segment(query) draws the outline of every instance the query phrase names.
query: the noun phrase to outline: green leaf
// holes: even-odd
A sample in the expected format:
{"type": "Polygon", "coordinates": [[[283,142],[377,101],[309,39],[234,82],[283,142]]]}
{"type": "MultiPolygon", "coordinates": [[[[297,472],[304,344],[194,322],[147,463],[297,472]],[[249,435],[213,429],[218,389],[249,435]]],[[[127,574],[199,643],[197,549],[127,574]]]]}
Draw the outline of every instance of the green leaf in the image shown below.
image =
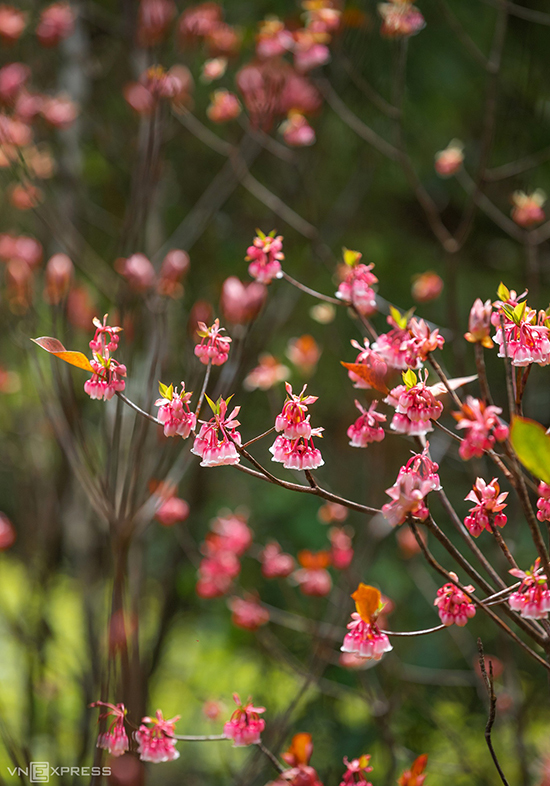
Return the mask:
{"type": "Polygon", "coordinates": [[[402,377],[407,389],[408,390],[413,387],[417,384],[417,376],[412,369],[409,369],[405,372],[403,372],[402,377]]]}
{"type": "Polygon", "coordinates": [[[514,318],[517,324],[519,325],[524,316],[526,308],[526,301],[523,301],[517,305],[514,309],[513,314],[514,312],[514,318]]]}
{"type": "Polygon", "coordinates": [[[160,380],[159,382],[159,391],[161,396],[166,399],[171,401],[173,397],[173,385],[168,386],[164,385],[160,380]]]}
{"type": "Polygon", "coordinates": [[[510,432],[510,441],[521,463],[538,478],[550,485],[550,436],[546,434],[544,427],[536,421],[521,417],[513,417],[510,432]]]}
{"type": "Polygon", "coordinates": [[[211,400],[207,394],[205,394],[205,397],[212,411],[215,415],[220,413],[219,412],[219,408],[220,398],[216,403],[211,400]]]}
{"type": "Polygon", "coordinates": [[[502,283],[501,281],[497,290],[497,294],[498,298],[502,301],[508,301],[508,300],[510,296],[510,292],[508,288],[502,283]]]}
{"type": "Polygon", "coordinates": [[[264,232],[258,228],[256,228],[256,232],[257,236],[261,238],[263,240],[265,240],[266,236],[264,232]]]}

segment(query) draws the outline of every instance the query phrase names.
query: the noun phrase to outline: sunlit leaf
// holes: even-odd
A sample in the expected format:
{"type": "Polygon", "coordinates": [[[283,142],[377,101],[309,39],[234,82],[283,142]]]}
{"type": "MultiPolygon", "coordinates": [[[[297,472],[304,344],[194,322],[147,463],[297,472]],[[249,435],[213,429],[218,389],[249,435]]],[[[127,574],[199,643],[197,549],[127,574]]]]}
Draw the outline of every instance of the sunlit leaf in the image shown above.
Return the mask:
{"type": "Polygon", "coordinates": [[[505,302],[509,300],[510,296],[510,292],[508,288],[501,281],[497,290],[497,295],[500,300],[505,302]]]}
{"type": "Polygon", "coordinates": [[[50,337],[41,337],[31,340],[47,352],[59,358],[65,362],[76,367],[93,373],[94,371],[89,360],[83,353],[76,351],[71,351],[67,350],[58,339],[50,337]]]}
{"type": "Polygon", "coordinates": [[[387,371],[387,365],[382,361],[368,357],[364,363],[349,363],[341,361],[341,363],[347,370],[352,372],[363,381],[379,392],[386,394],[389,390],[385,382],[385,378],[387,371]]]}
{"type": "Polygon", "coordinates": [[[417,376],[412,369],[408,369],[407,371],[402,374],[403,381],[407,389],[408,390],[415,386],[418,382],[417,376]]]}
{"type": "Polygon", "coordinates": [[[357,264],[357,262],[362,258],[362,253],[360,252],[348,249],[345,247],[343,247],[342,251],[345,264],[352,267],[357,264]]]}
{"type": "Polygon", "coordinates": [[[513,447],[521,463],[538,478],[546,483],[550,484],[550,436],[547,435],[543,426],[537,422],[523,417],[513,417],[510,432],[510,439],[513,447]]]}
{"type": "Polygon", "coordinates": [[[355,602],[357,611],[363,621],[369,623],[377,614],[382,604],[380,591],[374,587],[360,583],[356,591],[351,596],[355,602]]]}
{"type": "Polygon", "coordinates": [[[287,752],[283,755],[284,761],[292,762],[293,766],[300,765],[308,765],[313,750],[312,735],[303,731],[293,736],[291,743],[287,752]]]}

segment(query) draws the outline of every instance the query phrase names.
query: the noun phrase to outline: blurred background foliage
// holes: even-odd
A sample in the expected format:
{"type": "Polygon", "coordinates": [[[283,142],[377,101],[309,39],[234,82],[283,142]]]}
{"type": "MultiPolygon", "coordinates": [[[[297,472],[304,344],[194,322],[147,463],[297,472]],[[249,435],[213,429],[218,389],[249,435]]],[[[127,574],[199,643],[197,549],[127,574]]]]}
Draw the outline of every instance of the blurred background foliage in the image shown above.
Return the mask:
{"type": "MultiPolygon", "coordinates": [[[[82,391],[82,374],[48,363],[28,341],[30,335],[57,335],[67,347],[86,351],[92,327],[78,322],[78,314],[116,312],[132,326],[121,341],[120,359],[129,366],[128,396],[148,407],[155,395],[147,380],[152,352],[157,354],[161,379],[200,388],[202,370],[193,355],[188,323],[192,304],[205,299],[217,312],[222,283],[231,274],[247,280],[245,253],[257,227],[284,234],[287,272],[316,289],[333,295],[341,245],[360,250],[379,276],[379,295],[404,310],[412,305],[413,276],[433,269],[446,284],[440,297],[417,308],[420,315],[449,330],[443,357],[450,374],[476,373],[471,351],[462,338],[473,298],[494,298],[499,280],[521,292],[531,275],[530,305],[544,308],[548,303],[549,257],[547,244],[541,245],[535,272],[529,272],[526,250],[479,211],[465,248],[451,256],[436,241],[400,167],[369,147],[326,105],[312,121],[318,142],[281,160],[260,145],[250,171],[317,232],[307,239],[239,184],[226,160],[189,132],[175,115],[165,117],[164,142],[149,218],[140,231],[139,247],[121,247],[120,239],[138,156],[139,120],[123,99],[123,89],[150,62],[185,63],[195,76],[194,113],[221,138],[238,145],[246,120],[215,128],[204,116],[211,89],[199,80],[204,53],[180,50],[173,40],[146,54],[134,44],[135,0],[80,2],[77,41],[53,51],[38,49],[31,35],[1,53],[3,63],[18,59],[31,65],[33,83],[41,90],[75,90],[81,109],[76,129],[50,135],[59,175],[45,186],[45,218],[15,210],[3,193],[0,230],[31,234],[43,244],[46,258],[60,250],[72,255],[85,302],[73,317],[44,303],[38,290],[27,313],[14,313],[5,297],[2,302],[0,364],[19,379],[15,390],[0,394],[0,506],[18,530],[16,545],[0,558],[0,726],[5,747],[0,749],[0,782],[9,782],[10,745],[27,750],[31,759],[66,765],[92,762],[97,714],[83,708],[98,697],[105,662],[113,564],[106,528],[91,510],[46,417],[42,403],[61,390],[81,426],[92,458],[104,467],[117,404],[90,401],[82,391]],[[167,247],[186,248],[192,259],[184,297],[171,303],[161,316],[151,313],[112,270],[115,258],[141,250],[157,263],[167,247]],[[164,342],[156,346],[154,322],[162,318],[164,342]],[[60,233],[51,221],[54,212],[61,217],[60,233]]],[[[497,783],[483,735],[487,712],[484,688],[475,667],[477,636],[504,667],[496,682],[499,700],[494,739],[505,772],[513,784],[542,784],[549,716],[546,676],[478,615],[468,626],[414,639],[396,639],[393,653],[364,672],[339,667],[336,642],[320,653],[311,636],[272,624],[254,634],[233,627],[225,599],[202,600],[195,593],[197,547],[220,508],[247,508],[257,545],[275,537],[287,552],[327,547],[327,527],[318,520],[320,501],[253,480],[229,468],[201,471],[180,444],[166,443],[150,428],[139,478],[144,496],[162,450],[164,469],[177,460],[182,469],[178,492],[192,507],[187,522],[166,530],[153,521],[132,546],[130,576],[132,615],[138,611],[143,693],[138,706],[180,716],[179,733],[219,733],[236,691],[267,707],[267,742],[280,751],[297,730],[313,733],[313,763],[326,785],[340,782],[342,757],[372,753],[374,784],[392,783],[417,754],[429,753],[429,786],[497,783]],[[218,722],[207,721],[201,709],[206,700],[221,700],[224,710],[218,722]]],[[[343,496],[378,507],[415,443],[393,436],[363,452],[348,447],[345,431],[355,417],[354,393],[339,360],[355,360],[349,339],[360,338],[362,327],[342,308],[328,325],[311,317],[315,301],[281,281],[273,283],[264,312],[250,327],[228,332],[239,341],[230,369],[214,373],[214,393],[235,394],[246,440],[270,427],[284,397],[282,384],[268,393],[244,391],[242,381],[264,349],[286,363],[295,389],[306,383],[319,400],[313,410],[314,425],[324,425],[322,484],[343,496]],[[309,375],[286,359],[288,340],[308,333],[322,352],[309,375]]],[[[465,141],[466,167],[476,168],[486,103],[487,78],[448,26],[443,0],[420,0],[427,28],[409,42],[403,119],[411,160],[451,231],[457,226],[467,197],[458,182],[436,177],[433,155],[455,137],[465,141]]],[[[408,559],[383,521],[349,513],[356,555],[350,571],[333,575],[336,588],[330,599],[305,599],[295,587],[262,580],[257,559],[245,557],[239,583],[270,605],[343,626],[352,607],[348,596],[360,579],[376,585],[396,605],[389,624],[395,630],[421,629],[438,623],[432,603],[439,582],[418,555],[408,559]]],[[[499,83],[492,168],[531,154],[547,145],[550,120],[548,27],[510,15],[499,83]]],[[[348,3],[358,21],[338,34],[323,74],[351,110],[386,140],[393,141],[396,128],[363,94],[362,79],[391,101],[399,44],[380,38],[375,2],[348,3]]],[[[180,744],[180,761],[148,768],[147,784],[263,784],[273,776],[255,752],[230,750],[226,743],[180,744]]],[[[222,82],[231,87],[236,70],[251,57],[255,24],[266,14],[299,19],[300,7],[290,0],[226,0],[226,21],[242,27],[245,46],[222,82]]],[[[483,460],[462,463],[446,435],[436,431],[430,444],[448,495],[461,516],[466,513],[465,496],[476,476],[493,476],[483,460]]],[[[499,3],[450,0],[449,6],[482,52],[489,52],[499,3]]],[[[543,163],[515,177],[486,183],[485,193],[507,215],[513,190],[550,189],[550,164],[543,163]]],[[[535,368],[528,383],[526,413],[550,426],[545,369],[535,368]]],[[[508,532],[522,567],[534,560],[520,511],[510,502],[508,532]]],[[[504,369],[491,352],[486,353],[496,403],[505,407],[504,369]]],[[[434,518],[448,532],[445,512],[433,501],[434,518]]],[[[270,457],[263,441],[253,451],[264,464],[270,457]]],[[[526,7],[547,12],[545,0],[529,0],[526,7]]],[[[491,541],[481,539],[482,548],[500,561],[491,541]]],[[[130,435],[134,416],[125,412],[124,436],[130,435]]],[[[384,313],[374,319],[378,331],[386,329],[384,313]]],[[[21,2],[34,15],[43,4],[21,2]]]]}

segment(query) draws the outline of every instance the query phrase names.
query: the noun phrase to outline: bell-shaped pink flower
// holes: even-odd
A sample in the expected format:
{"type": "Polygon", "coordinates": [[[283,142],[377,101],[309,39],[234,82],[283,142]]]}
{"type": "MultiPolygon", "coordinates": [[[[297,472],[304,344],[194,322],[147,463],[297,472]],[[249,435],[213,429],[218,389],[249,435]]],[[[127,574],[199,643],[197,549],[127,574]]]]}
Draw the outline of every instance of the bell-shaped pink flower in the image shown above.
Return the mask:
{"type": "Polygon", "coordinates": [[[271,17],[260,22],[258,33],[256,37],[256,53],[259,58],[264,59],[280,56],[293,47],[294,41],[292,34],[286,28],[283,22],[279,19],[275,17],[271,17]]]}
{"type": "Polygon", "coordinates": [[[429,353],[442,348],[444,344],[444,337],[440,335],[438,329],[431,330],[428,324],[423,319],[419,320],[412,318],[408,324],[408,328],[410,337],[406,344],[405,357],[408,366],[413,368],[417,365],[418,361],[425,362],[429,353]]]}
{"type": "Polygon", "coordinates": [[[468,494],[465,499],[476,503],[464,521],[465,526],[474,537],[478,537],[484,530],[491,531],[491,523],[495,526],[502,527],[507,523],[507,517],[502,512],[507,505],[504,501],[508,497],[508,492],[500,493],[500,485],[495,477],[488,484],[481,478],[477,478],[472,490],[468,494]]]}
{"type": "Polygon", "coordinates": [[[220,398],[215,404],[209,401],[214,416],[207,422],[203,421],[199,433],[196,437],[191,452],[202,458],[201,466],[208,467],[239,464],[240,457],[235,444],[241,445],[241,436],[237,429],[241,423],[236,419],[241,407],[235,407],[228,416],[227,412],[229,399],[225,400],[220,398]]]}
{"type": "Polygon", "coordinates": [[[260,627],[268,623],[270,618],[269,612],[263,607],[257,599],[253,598],[244,599],[237,597],[233,597],[228,600],[228,606],[232,613],[231,620],[234,625],[247,630],[254,631],[260,627]]]}
{"type": "Polygon", "coordinates": [[[362,448],[366,447],[373,442],[379,442],[383,440],[385,436],[384,430],[379,424],[386,421],[386,416],[382,413],[378,412],[376,408],[377,404],[376,400],[372,402],[368,410],[364,409],[360,403],[355,399],[355,404],[361,415],[347,430],[347,435],[350,439],[350,445],[354,447],[362,448]]]}
{"type": "Polygon", "coordinates": [[[173,493],[164,500],[158,509],[155,514],[155,518],[162,526],[169,527],[173,526],[177,523],[185,521],[188,518],[190,510],[189,505],[184,499],[178,497],[173,493]]]}
{"type": "Polygon", "coordinates": [[[185,439],[189,437],[190,433],[196,429],[196,415],[190,410],[189,403],[192,396],[192,392],[185,392],[185,383],[181,382],[181,393],[171,385],[168,387],[159,382],[159,387],[162,397],[156,400],[155,405],[159,407],[158,416],[158,420],[164,425],[164,435],[170,437],[178,435],[185,439]]]}
{"type": "Polygon", "coordinates": [[[338,570],[343,570],[347,569],[353,560],[354,552],[352,545],[352,540],[350,534],[353,534],[353,530],[339,527],[332,527],[329,532],[329,537],[331,544],[331,564],[338,570]]]}
{"type": "Polygon", "coordinates": [[[484,452],[492,449],[496,441],[502,442],[508,438],[508,427],[498,417],[503,410],[493,405],[487,405],[482,401],[469,395],[460,412],[452,413],[457,422],[457,429],[465,430],[465,435],[459,449],[459,455],[464,460],[468,460],[474,457],[480,458],[484,452]]]}
{"type": "Polygon", "coordinates": [[[264,391],[270,389],[276,384],[286,379],[290,373],[289,369],[268,353],[262,353],[259,358],[259,365],[254,368],[246,377],[243,384],[247,390],[254,390],[259,389],[264,391]]]}
{"type": "Polygon", "coordinates": [[[139,729],[134,733],[134,737],[138,744],[138,750],[139,758],[143,761],[157,763],[175,760],[181,754],[175,749],[176,741],[173,737],[176,722],[180,719],[180,715],[170,719],[164,719],[161,710],[157,710],[154,717],[143,717],[139,729]]]}
{"type": "Polygon", "coordinates": [[[233,324],[247,324],[258,316],[266,299],[267,291],[265,286],[256,281],[244,285],[235,275],[224,280],[220,302],[220,308],[226,320],[233,324]]]}
{"type": "Polygon", "coordinates": [[[351,614],[351,621],[347,624],[348,632],[345,637],[341,648],[341,652],[354,654],[366,660],[380,660],[385,653],[393,649],[386,634],[381,632],[376,622],[383,605],[381,594],[376,588],[360,583],[357,589],[351,596],[355,600],[356,611],[351,614]]]}
{"type": "Polygon", "coordinates": [[[343,281],[339,286],[336,293],[336,297],[350,304],[361,314],[367,317],[372,316],[377,310],[375,295],[372,285],[378,282],[378,278],[371,272],[374,264],[366,265],[359,263],[362,256],[359,252],[353,252],[345,249],[344,254],[348,268],[343,281]]]}
{"type": "Polygon", "coordinates": [[[107,325],[107,315],[105,315],[102,323],[94,316],[93,323],[96,329],[94,337],[89,343],[94,358],[89,362],[94,370],[92,377],[84,385],[85,392],[93,399],[109,401],[117,392],[122,392],[125,388],[126,367],[112,357],[112,353],[117,349],[119,340],[118,334],[123,328],[107,325]]]}
{"type": "Polygon", "coordinates": [[[119,259],[115,264],[115,268],[127,281],[131,289],[137,292],[145,292],[150,289],[155,285],[156,277],[155,270],[149,259],[143,253],[136,253],[125,259],[119,259]]]}
{"type": "Polygon", "coordinates": [[[344,764],[346,767],[346,771],[342,777],[341,786],[373,786],[367,779],[367,774],[371,772],[373,768],[369,764],[371,755],[364,755],[359,758],[349,761],[347,757],[344,757],[344,764]]]}
{"type": "Polygon", "coordinates": [[[492,307],[492,303],[489,299],[484,302],[478,297],[472,306],[469,317],[469,330],[464,337],[471,343],[480,343],[486,348],[492,348],[493,344],[490,337],[492,307]]]}
{"type": "Polygon", "coordinates": [[[537,501],[537,517],[539,521],[550,521],[550,486],[544,482],[540,482],[538,488],[539,497],[537,501]]]}
{"type": "MultiPolygon", "coordinates": [[[[387,318],[387,322],[391,326],[391,330],[386,333],[379,334],[376,340],[372,346],[372,350],[390,367],[400,370],[406,370],[409,365],[407,362],[407,345],[410,339],[410,335],[406,326],[407,322],[406,315],[402,317],[399,315],[400,320],[399,324],[391,313],[387,318]]],[[[419,367],[420,361],[417,360],[417,363],[411,366],[414,369],[419,367]]]]}
{"type": "Polygon", "coordinates": [[[115,705],[106,702],[98,701],[91,704],[90,707],[105,707],[107,711],[101,714],[98,719],[113,718],[106,732],[99,735],[97,742],[97,747],[106,750],[112,757],[119,757],[129,750],[129,742],[124,723],[127,712],[124,704],[120,703],[115,705]]]}
{"type": "Polygon", "coordinates": [[[226,329],[220,327],[219,319],[216,319],[212,325],[208,328],[204,322],[198,322],[197,334],[201,339],[200,343],[195,346],[195,354],[203,364],[222,365],[227,361],[232,339],[228,336],[221,335],[226,329]]]}
{"type": "Polygon", "coordinates": [[[275,229],[267,235],[257,229],[258,233],[254,240],[252,245],[248,247],[245,260],[250,262],[248,269],[249,274],[260,283],[265,284],[269,284],[273,279],[282,277],[281,259],[284,260],[283,246],[282,242],[284,238],[280,235],[276,236],[275,229]]]}
{"type": "Polygon", "coordinates": [[[279,131],[282,135],[287,145],[294,147],[301,147],[310,146],[314,144],[316,140],[315,132],[303,114],[291,110],[288,116],[287,120],[283,122],[279,128],[279,131]]]}
{"type": "Polygon", "coordinates": [[[515,577],[521,579],[520,588],[509,596],[509,607],[519,612],[522,617],[528,619],[545,619],[550,611],[550,591],[548,587],[546,575],[540,571],[540,558],[538,558],[530,570],[524,572],[518,569],[513,569],[509,571],[515,577]]]}
{"type": "Polygon", "coordinates": [[[390,428],[398,433],[410,435],[423,435],[432,431],[433,427],[430,421],[439,419],[443,411],[443,405],[434,395],[432,391],[427,385],[427,371],[423,379],[410,370],[402,375],[406,385],[400,385],[393,389],[384,401],[395,408],[395,413],[390,428]]]}
{"type": "Polygon", "coordinates": [[[233,697],[237,707],[230,719],[224,726],[224,735],[228,738],[233,740],[233,747],[244,747],[253,744],[258,744],[261,740],[261,734],[265,727],[265,721],[259,716],[265,712],[265,708],[254,706],[250,697],[245,705],[241,703],[239,696],[235,693],[233,697]]]}
{"type": "MultiPolygon", "coordinates": [[[[441,620],[444,625],[448,626],[455,624],[461,627],[465,626],[470,618],[475,617],[476,608],[468,594],[464,592],[454,584],[449,582],[439,589],[434,603],[438,608],[438,613],[441,620]]],[[[468,586],[464,588],[469,594],[474,592],[474,586],[468,586]]],[[[450,573],[451,577],[458,582],[456,574],[450,573]]]]}
{"type": "Polygon", "coordinates": [[[399,471],[395,484],[385,492],[391,497],[391,502],[385,504],[382,508],[382,513],[393,527],[404,523],[409,515],[424,521],[428,517],[429,513],[424,501],[426,496],[432,491],[440,490],[441,486],[438,472],[438,465],[432,461],[429,455],[429,443],[421,454],[415,454],[399,471]]]}
{"type": "Polygon", "coordinates": [[[264,577],[269,579],[276,578],[286,578],[291,574],[295,566],[294,558],[289,554],[283,552],[279,544],[275,541],[271,541],[266,545],[261,554],[260,558],[262,565],[262,573],[264,577]]]}
{"type": "Polygon", "coordinates": [[[533,363],[543,366],[550,363],[550,330],[547,324],[547,314],[543,311],[538,313],[523,302],[514,308],[504,305],[499,308],[498,315],[499,321],[494,340],[499,346],[498,358],[508,356],[513,366],[524,367],[533,363]],[[502,325],[499,323],[502,317],[502,325]]]}

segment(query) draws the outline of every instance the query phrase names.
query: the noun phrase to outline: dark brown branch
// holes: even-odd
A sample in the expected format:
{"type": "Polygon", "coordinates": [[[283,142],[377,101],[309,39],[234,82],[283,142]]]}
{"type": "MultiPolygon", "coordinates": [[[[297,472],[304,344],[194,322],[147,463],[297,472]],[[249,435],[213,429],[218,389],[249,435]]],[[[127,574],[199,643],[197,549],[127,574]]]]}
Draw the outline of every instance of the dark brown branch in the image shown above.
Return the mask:
{"type": "Polygon", "coordinates": [[[486,687],[489,698],[489,715],[485,730],[485,737],[488,748],[496,768],[504,786],[510,786],[504,774],[497,757],[492,743],[491,734],[496,715],[496,708],[497,700],[494,690],[494,686],[492,662],[489,660],[489,674],[487,674],[485,659],[482,641],[478,637],[477,644],[479,655],[479,661],[481,673],[486,687]]]}

